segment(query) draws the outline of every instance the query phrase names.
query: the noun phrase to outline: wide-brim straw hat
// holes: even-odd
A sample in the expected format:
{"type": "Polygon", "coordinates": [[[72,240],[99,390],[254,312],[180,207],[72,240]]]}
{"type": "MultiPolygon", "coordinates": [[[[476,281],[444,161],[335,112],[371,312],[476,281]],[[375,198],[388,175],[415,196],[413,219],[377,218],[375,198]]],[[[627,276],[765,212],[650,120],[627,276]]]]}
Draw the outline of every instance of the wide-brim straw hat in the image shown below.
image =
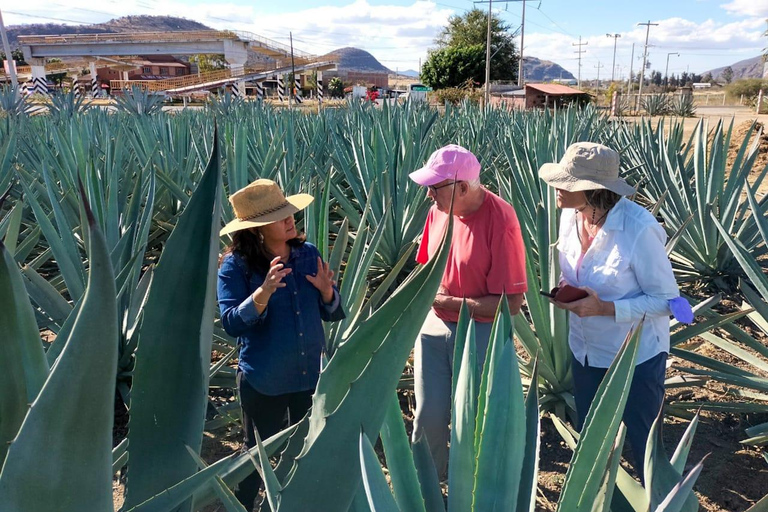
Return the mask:
{"type": "Polygon", "coordinates": [[[635,189],[619,176],[620,159],[617,152],[603,145],[589,142],[578,142],[569,146],[559,163],[549,163],[542,165],[539,171],[539,177],[552,187],[572,192],[602,189],[610,190],[622,196],[627,196],[635,193],[635,189]]]}
{"type": "Polygon", "coordinates": [[[266,179],[259,179],[231,195],[229,199],[233,209],[235,219],[228,223],[220,232],[221,236],[241,230],[264,226],[282,220],[307,207],[314,200],[313,196],[306,194],[298,194],[285,197],[281,189],[274,181],[266,179]]]}

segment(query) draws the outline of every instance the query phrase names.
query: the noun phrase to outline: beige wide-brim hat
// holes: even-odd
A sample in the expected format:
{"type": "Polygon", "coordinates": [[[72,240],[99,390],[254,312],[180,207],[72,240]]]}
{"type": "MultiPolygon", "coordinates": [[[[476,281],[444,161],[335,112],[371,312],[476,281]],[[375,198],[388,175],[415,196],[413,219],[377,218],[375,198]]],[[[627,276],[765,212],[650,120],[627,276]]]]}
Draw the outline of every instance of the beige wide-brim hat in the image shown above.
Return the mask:
{"type": "Polygon", "coordinates": [[[266,179],[259,179],[229,196],[229,200],[234,211],[235,219],[228,223],[220,232],[221,236],[241,230],[264,226],[282,220],[307,207],[314,200],[313,196],[306,194],[298,194],[285,197],[279,186],[274,181],[266,179]]]}
{"type": "Polygon", "coordinates": [[[627,196],[635,193],[635,189],[619,176],[620,159],[617,152],[603,145],[589,142],[578,142],[569,146],[559,163],[549,163],[542,165],[539,171],[539,177],[549,185],[555,188],[573,192],[600,189],[610,190],[622,196],[627,196]]]}

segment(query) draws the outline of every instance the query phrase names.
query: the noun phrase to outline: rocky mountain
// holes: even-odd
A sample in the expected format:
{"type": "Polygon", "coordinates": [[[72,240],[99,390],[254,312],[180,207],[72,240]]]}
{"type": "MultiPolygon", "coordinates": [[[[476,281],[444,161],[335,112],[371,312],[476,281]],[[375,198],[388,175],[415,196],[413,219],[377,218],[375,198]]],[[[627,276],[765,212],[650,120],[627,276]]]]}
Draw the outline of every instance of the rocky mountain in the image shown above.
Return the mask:
{"type": "Polygon", "coordinates": [[[27,24],[8,27],[8,36],[11,47],[17,47],[17,37],[21,35],[44,35],[79,34],[133,32],[154,32],[177,31],[210,30],[210,27],[194,21],[182,18],[166,16],[128,16],[114,19],[104,23],[89,25],[69,25],[48,23],[44,24],[27,24]]]}
{"type": "MultiPolygon", "coordinates": [[[[733,76],[732,80],[736,80],[744,78],[762,78],[764,69],[764,61],[762,56],[758,56],[750,59],[743,60],[735,63],[730,66],[733,72],[733,76]]],[[[718,68],[702,73],[703,76],[709,72],[716,81],[727,66],[718,68]]]]}
{"type": "Polygon", "coordinates": [[[557,64],[553,62],[532,57],[523,57],[524,73],[525,81],[548,81],[556,79],[575,79],[574,75],[557,64]]]}
{"type": "Polygon", "coordinates": [[[337,60],[339,69],[359,71],[374,71],[389,73],[394,72],[383,65],[372,55],[367,51],[352,47],[345,47],[333,51],[321,57],[320,60],[330,59],[337,60]]]}

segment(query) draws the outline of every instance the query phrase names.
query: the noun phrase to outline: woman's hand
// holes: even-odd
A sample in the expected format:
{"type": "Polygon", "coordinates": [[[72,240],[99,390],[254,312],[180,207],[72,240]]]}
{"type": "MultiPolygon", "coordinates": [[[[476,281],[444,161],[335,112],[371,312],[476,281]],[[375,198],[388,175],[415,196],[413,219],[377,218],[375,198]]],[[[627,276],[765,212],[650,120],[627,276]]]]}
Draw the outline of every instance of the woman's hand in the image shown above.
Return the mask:
{"type": "Polygon", "coordinates": [[[328,263],[324,263],[320,257],[317,258],[318,271],[315,276],[307,275],[306,277],[308,281],[320,291],[324,303],[329,304],[333,301],[333,286],[335,285],[335,281],[333,281],[334,272],[329,267],[328,263]]]}
{"type": "Polygon", "coordinates": [[[588,293],[588,297],[569,303],[563,303],[550,299],[551,303],[560,308],[570,311],[580,317],[601,316],[615,316],[615,310],[614,303],[610,301],[605,301],[601,300],[595,291],[587,287],[580,287],[588,293]]]}
{"type": "MultiPolygon", "coordinates": [[[[282,282],[283,278],[292,272],[292,269],[284,267],[280,257],[275,257],[270,263],[270,268],[260,288],[263,292],[267,294],[267,299],[279,288],[285,287],[286,283],[282,282]]],[[[254,295],[259,294],[259,298],[263,298],[259,292],[259,290],[257,290],[254,295]]]]}

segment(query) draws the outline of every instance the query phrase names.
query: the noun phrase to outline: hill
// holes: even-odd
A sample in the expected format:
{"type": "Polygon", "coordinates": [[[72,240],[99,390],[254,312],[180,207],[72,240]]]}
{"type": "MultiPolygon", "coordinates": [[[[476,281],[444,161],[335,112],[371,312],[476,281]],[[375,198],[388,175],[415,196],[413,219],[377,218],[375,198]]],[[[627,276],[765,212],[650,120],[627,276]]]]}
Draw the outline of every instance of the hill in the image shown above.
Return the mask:
{"type": "Polygon", "coordinates": [[[89,25],[71,25],[47,23],[43,24],[30,24],[9,26],[7,31],[10,44],[13,48],[17,48],[17,36],[27,35],[91,34],[95,33],[144,32],[186,31],[197,30],[211,30],[207,26],[200,23],[182,18],[167,16],[127,16],[120,18],[114,19],[104,23],[89,25]]]}
{"type": "MultiPolygon", "coordinates": [[[[758,56],[752,58],[740,61],[735,63],[730,66],[733,72],[733,80],[736,80],[744,78],[763,78],[764,61],[762,56],[758,56]]],[[[703,76],[711,72],[712,77],[717,80],[727,66],[718,68],[702,73],[703,76]]]]}
{"type": "Polygon", "coordinates": [[[383,65],[372,55],[367,51],[352,47],[345,47],[333,51],[321,57],[320,60],[329,59],[337,60],[339,70],[369,71],[389,73],[394,73],[383,65]]]}
{"type": "Polygon", "coordinates": [[[575,79],[574,75],[559,65],[553,62],[539,59],[535,57],[523,57],[524,73],[525,81],[548,81],[556,79],[575,79]]]}

